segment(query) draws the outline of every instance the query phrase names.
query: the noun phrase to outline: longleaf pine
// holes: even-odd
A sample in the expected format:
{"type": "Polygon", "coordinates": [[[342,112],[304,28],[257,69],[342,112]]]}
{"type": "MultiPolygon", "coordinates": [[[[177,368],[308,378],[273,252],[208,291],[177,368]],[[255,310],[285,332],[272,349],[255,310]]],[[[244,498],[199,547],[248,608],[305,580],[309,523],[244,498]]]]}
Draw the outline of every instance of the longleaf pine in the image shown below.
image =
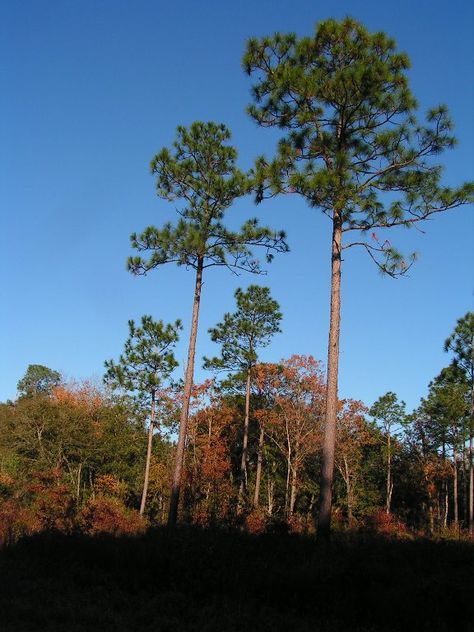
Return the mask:
{"type": "Polygon", "coordinates": [[[321,210],[332,223],[330,325],[328,350],[326,418],[318,522],[318,537],[329,539],[333,483],[339,355],[341,271],[343,251],[356,246],[363,248],[382,271],[394,277],[406,273],[413,262],[414,255],[405,258],[386,240],[379,237],[376,231],[398,226],[410,227],[434,215],[473,200],[474,185],[469,183],[453,189],[440,185],[441,167],[430,159],[456,144],[447,108],[442,106],[431,109],[424,125],[416,120],[417,102],[410,89],[407,74],[410,64],[407,54],[397,51],[395,41],[382,32],[372,33],[354,19],[346,18],[340,22],[332,19],[319,23],[312,37],[298,38],[294,33],[249,40],[243,62],[244,70],[253,77],[253,102],[248,111],[259,126],[279,128],[283,134],[273,160],[261,157],[256,161],[255,180],[258,200],[284,193],[299,193],[311,206],[321,210]]]}
{"type": "Polygon", "coordinates": [[[104,378],[104,382],[113,388],[119,388],[150,400],[150,413],[144,481],[139,515],[143,515],[145,511],[149,480],[153,435],[157,424],[156,417],[157,394],[164,381],[169,378],[172,372],[178,365],[173,353],[173,349],[179,338],[178,333],[182,326],[179,320],[172,324],[165,325],[162,321],[154,321],[151,316],[146,315],[141,318],[141,326],[137,327],[133,319],[128,322],[129,336],[124,345],[124,351],[117,362],[110,360],[105,362],[106,372],[104,378]]]}
{"type": "Polygon", "coordinates": [[[235,372],[241,375],[245,381],[245,407],[240,474],[240,482],[238,500],[238,512],[243,508],[244,495],[247,490],[247,467],[250,412],[250,401],[253,372],[258,359],[258,349],[267,346],[275,334],[280,332],[280,324],[282,316],[278,302],[271,297],[269,288],[252,285],[245,291],[239,288],[235,292],[237,311],[233,313],[226,313],[222,322],[209,330],[212,341],[221,345],[221,356],[210,359],[205,358],[204,367],[213,370],[235,372]]]}
{"type": "Polygon", "coordinates": [[[235,164],[237,156],[236,148],[226,143],[230,138],[230,132],[224,124],[195,122],[188,128],[180,126],[172,150],[163,148],[151,162],[151,171],[156,177],[158,196],[179,206],[179,218],[176,224],[166,223],[161,230],[151,225],[139,235],[131,235],[132,246],[141,253],[148,253],[148,257],[136,256],[129,258],[128,267],[133,274],[144,274],[167,263],[173,263],[195,271],[195,284],[191,326],[181,414],[172,485],[168,523],[172,528],[177,520],[190,398],[193,381],[196,343],[203,276],[205,270],[211,267],[225,267],[233,271],[247,271],[257,274],[262,272],[261,263],[253,256],[253,247],[263,247],[268,262],[272,260],[274,253],[288,251],[284,231],[275,231],[260,225],[257,219],[248,219],[238,232],[228,229],[223,222],[224,216],[235,200],[249,193],[252,181],[235,164]]]}

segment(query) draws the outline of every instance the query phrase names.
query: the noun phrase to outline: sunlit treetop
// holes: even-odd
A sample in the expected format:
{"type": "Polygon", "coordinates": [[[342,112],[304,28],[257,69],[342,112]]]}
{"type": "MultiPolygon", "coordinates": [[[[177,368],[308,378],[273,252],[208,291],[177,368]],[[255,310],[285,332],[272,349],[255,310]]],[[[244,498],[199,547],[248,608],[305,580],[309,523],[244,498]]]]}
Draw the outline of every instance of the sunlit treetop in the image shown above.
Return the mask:
{"type": "Polygon", "coordinates": [[[150,226],[139,235],[131,235],[132,246],[140,252],[150,251],[151,255],[147,259],[137,256],[128,258],[128,269],[136,274],[144,274],[162,264],[172,262],[197,269],[199,263],[205,268],[213,266],[225,266],[235,270],[244,270],[256,273],[262,272],[260,262],[253,256],[252,247],[263,246],[267,261],[271,261],[274,252],[284,252],[288,250],[284,231],[275,231],[261,226],[256,218],[247,220],[239,231],[232,231],[223,224],[224,215],[235,200],[249,193],[251,189],[251,180],[235,164],[237,156],[235,148],[227,144],[231,133],[223,124],[194,122],[189,129],[181,126],[177,128],[177,137],[172,150],[164,147],[151,162],[151,171],[156,177],[156,188],[158,196],[176,204],[180,218],[176,224],[167,223],[160,229],[150,226]]]}
{"type": "Polygon", "coordinates": [[[291,34],[249,40],[243,62],[244,70],[253,77],[253,103],[247,111],[260,126],[275,126],[285,131],[273,161],[260,156],[256,163],[255,178],[258,200],[281,193],[297,193],[341,225],[344,232],[361,231],[361,238],[353,239],[342,247],[363,246],[382,271],[394,276],[405,273],[410,264],[386,240],[380,239],[375,230],[397,226],[410,227],[434,214],[474,200],[474,187],[471,182],[452,189],[441,185],[441,166],[431,159],[456,143],[447,109],[443,104],[428,111],[424,124],[416,119],[417,103],[410,89],[407,76],[410,63],[407,54],[397,51],[395,41],[382,32],[372,33],[351,17],[340,21],[328,20],[317,25],[314,36],[300,38],[291,34]]]}

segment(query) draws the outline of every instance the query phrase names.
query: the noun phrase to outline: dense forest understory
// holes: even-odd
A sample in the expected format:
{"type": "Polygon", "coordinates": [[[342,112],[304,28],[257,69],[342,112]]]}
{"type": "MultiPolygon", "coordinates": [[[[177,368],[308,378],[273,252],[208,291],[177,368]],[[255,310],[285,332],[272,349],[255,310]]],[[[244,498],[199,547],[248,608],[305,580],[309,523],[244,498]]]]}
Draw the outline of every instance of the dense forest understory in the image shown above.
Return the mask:
{"type": "Polygon", "coordinates": [[[2,630],[6,632],[21,631],[62,632],[140,630],[163,632],[179,630],[184,632],[271,631],[373,632],[377,631],[444,631],[469,628],[474,546],[458,542],[398,541],[373,537],[334,536],[332,543],[316,546],[313,538],[283,534],[249,535],[233,532],[186,528],[174,531],[156,530],[137,537],[125,537],[42,534],[26,539],[0,552],[1,610],[2,630]]]}

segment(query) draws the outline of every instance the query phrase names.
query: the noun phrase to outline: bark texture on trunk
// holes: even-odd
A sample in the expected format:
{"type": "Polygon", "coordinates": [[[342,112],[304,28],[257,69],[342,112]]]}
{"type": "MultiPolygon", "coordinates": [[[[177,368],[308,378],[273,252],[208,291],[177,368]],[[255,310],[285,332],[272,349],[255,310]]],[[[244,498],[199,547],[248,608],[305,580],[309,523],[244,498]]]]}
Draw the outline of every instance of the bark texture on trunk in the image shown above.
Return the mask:
{"type": "Polygon", "coordinates": [[[251,378],[251,370],[249,367],[247,370],[246,384],[245,407],[244,427],[243,436],[242,450],[240,472],[240,482],[238,498],[238,504],[237,509],[239,513],[242,510],[244,498],[244,494],[247,488],[247,471],[248,449],[249,420],[250,412],[250,400],[251,378]]]}
{"type": "Polygon", "coordinates": [[[148,433],[148,438],[146,460],[143,489],[139,514],[143,516],[145,509],[146,505],[146,501],[148,489],[151,458],[152,450],[153,433],[155,422],[155,392],[152,392],[152,399],[151,404],[150,423],[148,433]]]}
{"type": "Polygon", "coordinates": [[[264,436],[264,427],[262,422],[260,429],[257,460],[256,479],[255,483],[254,500],[254,507],[257,508],[259,507],[260,497],[260,491],[262,470],[263,460],[264,436]]]}
{"type": "Polygon", "coordinates": [[[174,527],[177,521],[179,500],[184,459],[185,445],[191,393],[193,381],[196,341],[197,337],[200,303],[202,287],[203,259],[200,258],[197,264],[191,328],[186,371],[183,398],[183,402],[180,420],[178,443],[177,445],[168,519],[168,527],[174,527]]]}
{"type": "Polygon", "coordinates": [[[340,324],[340,315],[341,301],[340,297],[341,283],[341,254],[342,226],[340,214],[335,213],[333,221],[331,272],[331,288],[330,321],[328,347],[327,384],[325,419],[325,429],[322,456],[322,473],[321,477],[319,513],[317,527],[317,534],[319,539],[328,540],[330,536],[330,529],[332,502],[332,493],[334,469],[334,460],[336,433],[339,350],[340,324]]]}

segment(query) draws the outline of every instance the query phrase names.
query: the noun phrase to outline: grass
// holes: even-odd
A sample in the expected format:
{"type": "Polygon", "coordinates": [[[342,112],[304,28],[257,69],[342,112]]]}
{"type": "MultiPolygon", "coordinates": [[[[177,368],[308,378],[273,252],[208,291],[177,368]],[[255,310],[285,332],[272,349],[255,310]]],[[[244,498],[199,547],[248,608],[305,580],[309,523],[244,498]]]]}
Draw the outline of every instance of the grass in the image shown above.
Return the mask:
{"type": "Polygon", "coordinates": [[[43,534],[28,538],[0,552],[0,627],[3,632],[113,632],[129,631],[136,632],[281,632],[319,631],[324,632],[447,631],[470,628],[474,562],[474,546],[469,543],[417,541],[392,541],[379,539],[341,540],[318,546],[311,538],[283,535],[252,536],[228,532],[181,529],[171,534],[161,529],[139,537],[119,538],[75,535],[43,534]]]}

